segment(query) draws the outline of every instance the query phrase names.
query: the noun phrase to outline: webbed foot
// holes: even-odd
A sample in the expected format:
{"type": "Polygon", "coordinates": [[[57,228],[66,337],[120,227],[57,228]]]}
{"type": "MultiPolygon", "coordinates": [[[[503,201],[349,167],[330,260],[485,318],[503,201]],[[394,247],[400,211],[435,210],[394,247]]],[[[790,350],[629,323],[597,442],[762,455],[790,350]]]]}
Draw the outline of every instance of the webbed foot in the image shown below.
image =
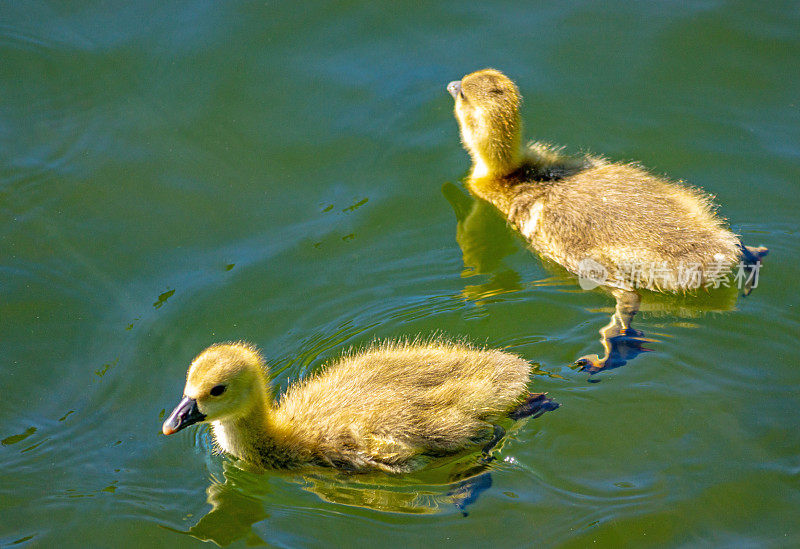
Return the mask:
{"type": "Polygon", "coordinates": [[[622,366],[642,353],[653,351],[643,345],[650,343],[654,343],[658,341],[644,336],[642,331],[631,328],[620,330],[618,335],[607,337],[604,341],[604,345],[608,350],[607,355],[602,358],[595,354],[584,356],[575,361],[574,365],[587,372],[594,374],[602,370],[609,370],[622,366]]]}
{"type": "Polygon", "coordinates": [[[606,359],[602,359],[596,354],[592,354],[581,357],[574,362],[575,366],[579,367],[581,371],[585,371],[593,374],[605,368],[606,359]]]}
{"type": "Polygon", "coordinates": [[[508,414],[511,419],[518,420],[526,417],[537,418],[546,412],[554,410],[561,406],[560,404],[552,399],[547,397],[547,393],[529,393],[528,398],[508,414]]]}
{"type": "Polygon", "coordinates": [[[756,247],[748,246],[741,244],[742,255],[744,266],[740,265],[740,273],[746,276],[742,290],[743,296],[748,296],[757,285],[762,260],[769,252],[768,248],[762,246],[756,247]]]}
{"type": "Polygon", "coordinates": [[[769,249],[763,246],[754,247],[752,246],[742,245],[741,247],[745,261],[749,263],[754,263],[761,260],[769,253],[769,249]]]}

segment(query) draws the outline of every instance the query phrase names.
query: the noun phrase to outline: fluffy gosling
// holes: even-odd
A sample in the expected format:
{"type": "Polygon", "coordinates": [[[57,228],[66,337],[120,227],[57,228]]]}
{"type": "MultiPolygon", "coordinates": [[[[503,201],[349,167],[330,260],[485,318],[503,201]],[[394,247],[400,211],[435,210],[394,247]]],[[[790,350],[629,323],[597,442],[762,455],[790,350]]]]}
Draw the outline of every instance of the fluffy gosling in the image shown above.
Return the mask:
{"type": "Polygon", "coordinates": [[[377,470],[395,473],[413,470],[424,464],[426,457],[455,453],[484,443],[486,452],[505,434],[496,421],[539,415],[559,405],[541,394],[527,392],[531,365],[517,356],[497,350],[477,349],[461,343],[438,340],[423,343],[387,342],[341,358],[312,376],[290,386],[278,401],[273,401],[264,360],[255,347],[243,342],[212,345],[197,356],[189,367],[183,398],[163,424],[162,431],[167,436],[195,423],[211,423],[213,435],[220,450],[242,460],[267,468],[293,468],[304,464],[335,467],[354,472],[377,470]]]}
{"type": "Polygon", "coordinates": [[[652,175],[637,165],[616,163],[594,156],[570,157],[540,142],[521,149],[520,94],[514,82],[497,70],[485,69],[470,74],[446,86],[453,98],[462,141],[474,162],[466,185],[472,193],[496,206],[538,252],[576,274],[586,275],[609,287],[630,290],[643,287],[651,290],[675,292],[694,289],[727,272],[741,260],[757,263],[769,250],[743,246],[715,211],[711,196],[697,189],[652,175]]]}

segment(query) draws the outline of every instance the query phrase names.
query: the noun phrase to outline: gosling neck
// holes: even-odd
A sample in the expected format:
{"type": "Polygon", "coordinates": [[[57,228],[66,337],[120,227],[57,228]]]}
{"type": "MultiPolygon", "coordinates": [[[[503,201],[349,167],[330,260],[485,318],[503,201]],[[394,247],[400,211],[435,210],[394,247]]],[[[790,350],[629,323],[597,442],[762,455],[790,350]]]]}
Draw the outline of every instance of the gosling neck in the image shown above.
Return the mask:
{"type": "Polygon", "coordinates": [[[470,151],[473,162],[470,178],[475,179],[490,178],[499,179],[504,177],[519,169],[523,161],[522,156],[518,146],[498,149],[487,151],[480,151],[474,150],[470,151]]]}
{"type": "Polygon", "coordinates": [[[522,159],[516,156],[503,165],[493,164],[491,168],[481,160],[476,160],[471,173],[466,183],[468,188],[472,194],[492,204],[504,214],[509,215],[513,201],[517,193],[516,185],[518,182],[515,177],[509,177],[521,167],[522,159]]]}
{"type": "Polygon", "coordinates": [[[250,407],[243,413],[218,420],[212,422],[213,433],[217,444],[222,451],[245,461],[267,467],[280,465],[285,466],[289,465],[284,447],[281,442],[284,437],[275,429],[271,420],[273,405],[265,388],[259,392],[250,407]]]}

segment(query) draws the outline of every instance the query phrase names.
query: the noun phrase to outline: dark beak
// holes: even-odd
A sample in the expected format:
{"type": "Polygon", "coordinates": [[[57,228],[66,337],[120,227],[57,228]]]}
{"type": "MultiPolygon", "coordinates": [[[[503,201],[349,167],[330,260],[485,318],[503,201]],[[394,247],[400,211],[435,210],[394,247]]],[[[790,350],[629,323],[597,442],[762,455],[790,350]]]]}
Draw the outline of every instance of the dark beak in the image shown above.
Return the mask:
{"type": "Polygon", "coordinates": [[[451,81],[447,86],[447,91],[452,95],[454,99],[461,93],[461,81],[451,81]]]}
{"type": "Polygon", "coordinates": [[[183,398],[163,424],[162,431],[164,435],[170,435],[190,425],[204,420],[206,416],[198,410],[196,400],[185,396],[183,398]]]}

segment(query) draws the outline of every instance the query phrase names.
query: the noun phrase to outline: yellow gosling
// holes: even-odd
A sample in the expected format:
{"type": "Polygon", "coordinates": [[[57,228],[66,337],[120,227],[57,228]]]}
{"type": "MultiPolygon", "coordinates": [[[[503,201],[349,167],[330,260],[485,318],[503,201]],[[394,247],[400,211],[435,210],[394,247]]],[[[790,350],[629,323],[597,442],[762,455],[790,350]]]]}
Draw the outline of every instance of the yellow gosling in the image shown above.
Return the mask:
{"type": "Polygon", "coordinates": [[[466,185],[473,194],[497,207],[539,253],[579,275],[589,274],[606,286],[630,290],[642,287],[662,291],[683,291],[701,287],[713,276],[725,274],[741,260],[751,263],[759,261],[769,250],[743,246],[715,211],[711,196],[697,189],[653,175],[638,165],[615,163],[593,156],[569,157],[552,147],[538,142],[521,149],[520,93],[512,81],[496,69],[485,69],[470,74],[446,87],[455,100],[455,111],[463,144],[474,162],[466,185]]]}
{"type": "Polygon", "coordinates": [[[427,342],[388,342],[340,358],[312,376],[290,386],[278,401],[273,401],[264,360],[255,347],[243,342],[213,345],[197,356],[189,367],[183,399],[161,427],[166,436],[196,422],[210,423],[218,449],[242,460],[266,468],[291,468],[306,464],[335,467],[356,472],[375,470],[404,473],[425,464],[426,457],[455,453],[482,444],[486,453],[505,433],[496,423],[504,418],[518,419],[556,408],[558,404],[540,394],[527,392],[531,365],[519,357],[499,350],[477,349],[462,343],[435,340],[427,342]]]}

